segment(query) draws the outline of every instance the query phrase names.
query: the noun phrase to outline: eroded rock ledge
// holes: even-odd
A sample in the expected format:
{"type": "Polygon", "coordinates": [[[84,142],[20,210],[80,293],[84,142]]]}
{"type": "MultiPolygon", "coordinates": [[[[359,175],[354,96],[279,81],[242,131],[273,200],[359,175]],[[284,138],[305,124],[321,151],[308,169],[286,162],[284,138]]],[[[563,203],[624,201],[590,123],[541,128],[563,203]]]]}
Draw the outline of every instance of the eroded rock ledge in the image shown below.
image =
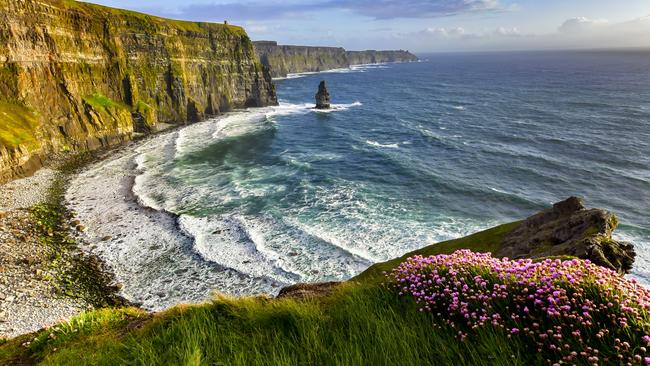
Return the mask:
{"type": "Polygon", "coordinates": [[[522,258],[535,258],[551,256],[572,256],[584,259],[588,259],[597,264],[622,273],[627,273],[631,270],[635,255],[633,245],[626,242],[620,242],[612,239],[612,234],[618,224],[618,220],[614,214],[602,209],[587,209],[582,199],[576,197],[572,197],[564,201],[554,204],[553,207],[528,218],[504,237],[501,248],[494,254],[499,257],[522,258]]]}

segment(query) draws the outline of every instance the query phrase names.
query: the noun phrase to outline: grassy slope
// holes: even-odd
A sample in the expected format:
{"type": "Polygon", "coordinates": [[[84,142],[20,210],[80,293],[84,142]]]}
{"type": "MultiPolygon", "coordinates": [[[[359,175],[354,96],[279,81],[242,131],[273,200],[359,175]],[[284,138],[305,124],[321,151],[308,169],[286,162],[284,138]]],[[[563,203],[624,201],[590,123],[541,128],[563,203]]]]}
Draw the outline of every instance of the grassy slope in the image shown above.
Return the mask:
{"type": "MultiPolygon", "coordinates": [[[[484,365],[488,359],[490,364],[503,365],[523,364],[535,360],[535,356],[518,353],[523,347],[495,331],[487,331],[479,334],[470,342],[457,342],[454,337],[455,332],[449,329],[435,330],[429,315],[416,311],[415,304],[406,300],[398,300],[394,294],[378,286],[346,285],[330,297],[321,300],[299,301],[289,299],[273,300],[262,298],[248,298],[240,299],[218,298],[211,305],[178,307],[156,316],[141,328],[126,334],[129,325],[138,324],[138,317],[146,319],[144,314],[136,310],[103,310],[85,314],[55,331],[42,333],[29,346],[34,356],[43,360],[45,365],[125,364],[146,365],[296,365],[300,364],[337,365],[411,365],[426,364],[449,365],[484,365]]],[[[21,340],[14,340],[0,350],[0,361],[7,358],[21,340]]]]}
{"type": "MultiPolygon", "coordinates": [[[[260,365],[329,364],[350,365],[375,364],[379,365],[392,364],[483,365],[487,363],[499,365],[524,364],[540,361],[537,354],[526,353],[516,342],[495,330],[485,330],[469,342],[459,343],[454,337],[455,331],[448,329],[434,329],[431,316],[417,312],[414,303],[401,299],[381,286],[382,272],[400,263],[401,258],[374,266],[327,298],[303,301],[288,299],[247,298],[235,299],[219,297],[211,304],[192,306],[180,306],[157,315],[151,320],[147,314],[136,309],[100,310],[81,315],[71,322],[43,332],[26,348],[19,345],[35,336],[25,336],[10,341],[0,348],[0,365],[10,359],[27,355],[48,365],[116,364],[179,365],[219,364],[260,365]]],[[[500,226],[463,238],[433,245],[410,254],[427,254],[448,253],[461,248],[471,248],[482,251],[492,251],[497,248],[504,234],[518,223],[500,226]]]]}
{"type": "Polygon", "coordinates": [[[104,6],[96,4],[82,2],[75,0],[55,0],[55,3],[84,12],[89,15],[103,15],[107,13],[117,16],[136,18],[160,27],[171,27],[186,31],[199,32],[202,28],[223,29],[227,30],[238,36],[247,35],[242,27],[234,25],[228,25],[219,23],[199,22],[172,19],[159,17],[134,11],[104,6]]]}

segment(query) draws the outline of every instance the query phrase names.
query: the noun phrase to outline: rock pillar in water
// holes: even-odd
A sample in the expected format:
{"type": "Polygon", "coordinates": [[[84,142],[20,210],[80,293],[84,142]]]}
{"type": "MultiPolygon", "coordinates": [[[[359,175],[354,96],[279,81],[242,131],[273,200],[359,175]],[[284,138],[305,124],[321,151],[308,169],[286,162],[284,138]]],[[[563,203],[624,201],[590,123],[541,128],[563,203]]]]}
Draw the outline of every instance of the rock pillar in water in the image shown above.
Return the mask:
{"type": "Polygon", "coordinates": [[[330,107],[330,96],[327,90],[326,86],[325,81],[321,81],[319,85],[317,94],[315,95],[316,103],[316,109],[329,109],[330,107]]]}

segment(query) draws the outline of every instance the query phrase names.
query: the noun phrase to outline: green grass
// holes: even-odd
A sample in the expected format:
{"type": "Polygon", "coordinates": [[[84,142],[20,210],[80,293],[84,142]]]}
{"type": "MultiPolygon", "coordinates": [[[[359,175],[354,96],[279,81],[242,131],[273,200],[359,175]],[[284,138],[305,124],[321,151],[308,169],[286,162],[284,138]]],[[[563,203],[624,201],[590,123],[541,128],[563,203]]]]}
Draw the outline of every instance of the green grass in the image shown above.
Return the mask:
{"type": "Polygon", "coordinates": [[[93,93],[95,94],[88,95],[83,98],[83,100],[97,110],[102,110],[104,111],[116,109],[126,109],[127,107],[121,103],[116,102],[104,95],[100,93],[93,93]]]}
{"type": "Polygon", "coordinates": [[[388,272],[397,266],[407,258],[416,255],[428,256],[442,254],[450,254],[460,249],[470,249],[476,252],[487,252],[494,253],[499,249],[505,235],[511,231],[522,222],[518,221],[501,225],[464,237],[434,244],[414,251],[406,254],[401,257],[381,263],[375,264],[351,280],[365,283],[382,281],[384,279],[383,272],[388,272]]]}
{"type": "Polygon", "coordinates": [[[468,342],[458,342],[452,329],[434,329],[432,316],[417,311],[414,303],[407,299],[398,299],[394,293],[378,285],[366,286],[347,284],[326,299],[300,301],[289,299],[246,298],[238,299],[217,297],[212,304],[177,307],[147,320],[145,314],[135,309],[101,310],[85,314],[68,323],[43,332],[25,348],[19,345],[27,339],[13,340],[0,348],[0,363],[25,351],[44,365],[247,365],[420,365],[424,364],[453,365],[518,365],[537,360],[537,355],[521,352],[521,345],[495,330],[480,331],[468,342]],[[141,328],[129,332],[139,322],[145,322],[141,328]]]}
{"type": "Polygon", "coordinates": [[[28,148],[36,148],[39,144],[35,135],[35,131],[38,125],[38,115],[31,109],[23,105],[16,103],[12,103],[0,100],[0,144],[10,148],[14,148],[19,145],[23,145],[28,148]]]}
{"type": "Polygon", "coordinates": [[[159,17],[138,12],[124,9],[115,8],[72,0],[59,0],[58,3],[62,6],[80,11],[90,15],[97,15],[99,14],[112,17],[116,16],[125,18],[136,19],[142,22],[147,23],[154,27],[170,27],[185,31],[199,32],[207,28],[218,30],[226,30],[238,36],[247,35],[242,27],[233,25],[227,25],[219,23],[198,22],[172,19],[159,17]]]}

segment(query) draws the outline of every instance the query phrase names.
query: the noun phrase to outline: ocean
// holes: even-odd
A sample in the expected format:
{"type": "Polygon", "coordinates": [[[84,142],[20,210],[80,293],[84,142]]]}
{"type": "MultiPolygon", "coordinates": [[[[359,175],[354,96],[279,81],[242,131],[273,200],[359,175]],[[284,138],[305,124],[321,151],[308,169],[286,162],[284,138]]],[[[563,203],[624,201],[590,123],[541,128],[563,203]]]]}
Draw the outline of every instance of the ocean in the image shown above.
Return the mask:
{"type": "MultiPolygon", "coordinates": [[[[114,269],[127,297],[155,310],[182,301],[201,301],[214,290],[236,295],[271,293],[290,283],[348,279],[373,264],[421,247],[526,217],[572,195],[584,197],[588,206],[609,209],[617,214],[621,222],[615,237],[635,243],[638,255],[632,276],[644,283],[650,282],[650,52],[602,52],[597,51],[422,55],[423,62],[358,66],[329,72],[292,75],[276,82],[280,105],[231,113],[158,136],[99,164],[72,182],[68,203],[88,225],[93,249],[114,269]],[[98,212],[90,207],[99,199],[92,178],[114,175],[114,187],[125,184],[123,168],[133,169],[132,192],[137,203],[128,207],[129,214],[98,212]],[[319,81],[326,80],[334,108],[324,112],[312,109],[319,81]],[[98,240],[107,233],[118,233],[111,243],[98,240]]],[[[115,197],[129,196],[130,192],[115,191],[115,197]]]]}

